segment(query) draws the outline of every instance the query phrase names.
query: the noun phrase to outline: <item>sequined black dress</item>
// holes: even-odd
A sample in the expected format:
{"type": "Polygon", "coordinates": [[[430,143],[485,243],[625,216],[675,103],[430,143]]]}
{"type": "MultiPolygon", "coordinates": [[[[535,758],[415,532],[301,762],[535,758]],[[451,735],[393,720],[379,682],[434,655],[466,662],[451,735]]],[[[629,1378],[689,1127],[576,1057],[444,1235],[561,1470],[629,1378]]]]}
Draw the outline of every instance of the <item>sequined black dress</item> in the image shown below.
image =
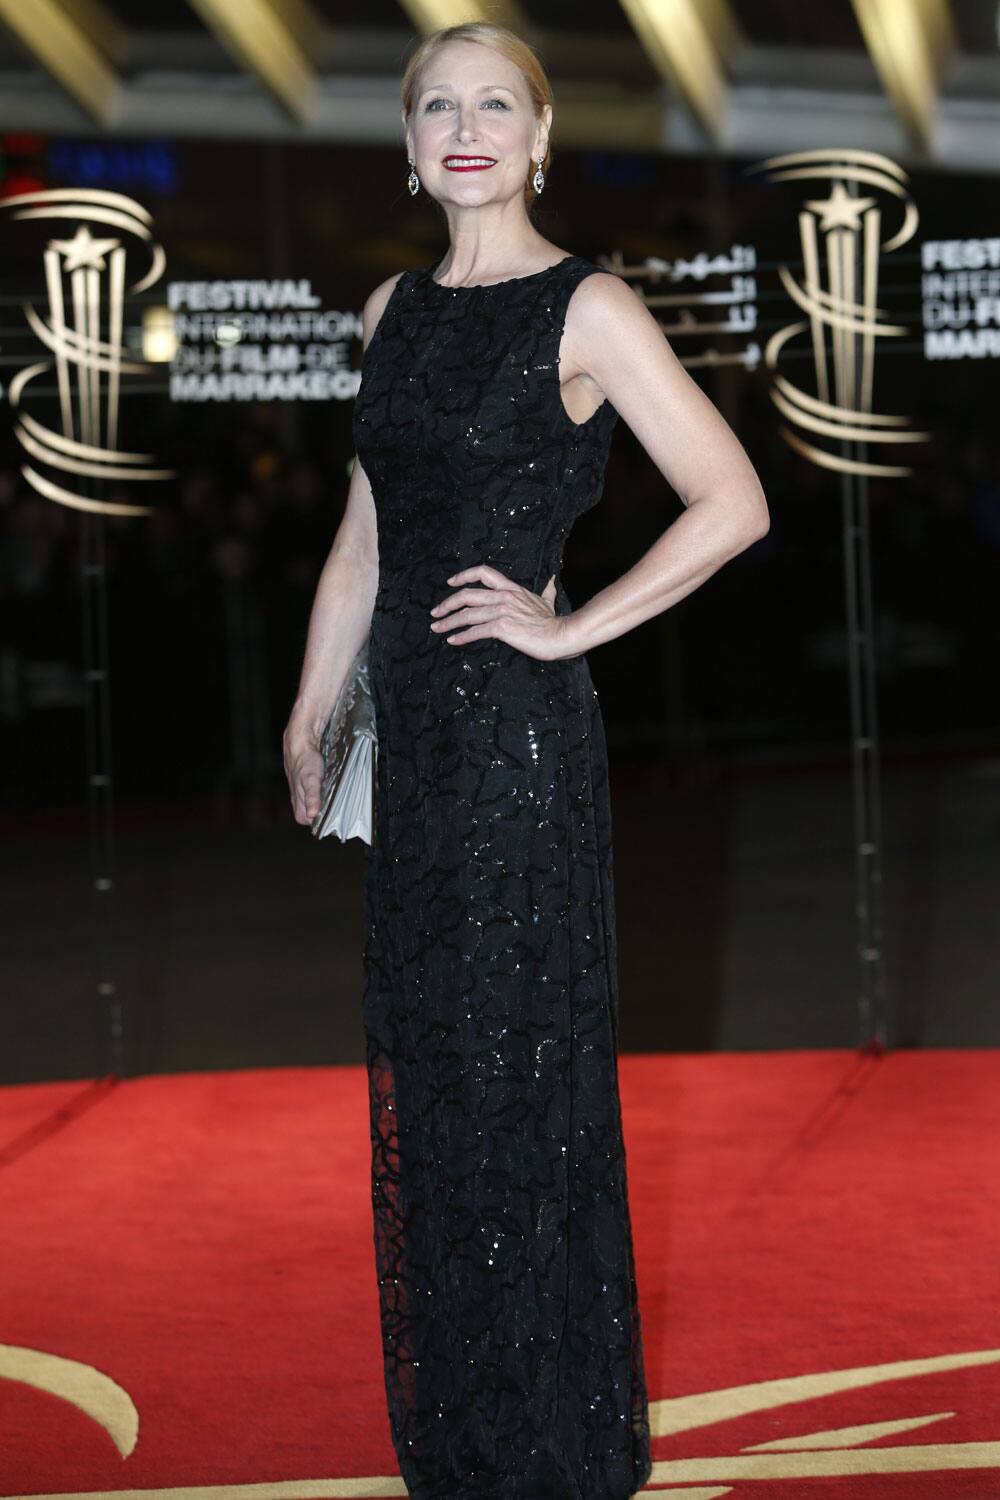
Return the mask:
{"type": "Polygon", "coordinates": [[[540,272],[488,285],[449,289],[433,279],[436,266],[402,273],[365,352],[354,420],[356,450],[373,487],[381,563],[369,648],[379,746],[373,847],[365,852],[363,1013],[370,1091],[375,1255],[389,1419],[402,1477],[416,1500],[624,1500],[650,1476],[648,1416],[617,1078],[617,966],[607,754],[600,711],[585,656],[542,662],[492,638],[453,645],[431,627],[430,607],[453,591],[446,578],[457,569],[486,561],[537,593],[556,575],[558,614],[572,608],[559,578],[564,544],[576,518],[598,502],[616,412],[607,401],[582,425],[568,418],[558,388],[558,351],[568,300],[580,280],[601,268],[575,254],[540,272]]]}

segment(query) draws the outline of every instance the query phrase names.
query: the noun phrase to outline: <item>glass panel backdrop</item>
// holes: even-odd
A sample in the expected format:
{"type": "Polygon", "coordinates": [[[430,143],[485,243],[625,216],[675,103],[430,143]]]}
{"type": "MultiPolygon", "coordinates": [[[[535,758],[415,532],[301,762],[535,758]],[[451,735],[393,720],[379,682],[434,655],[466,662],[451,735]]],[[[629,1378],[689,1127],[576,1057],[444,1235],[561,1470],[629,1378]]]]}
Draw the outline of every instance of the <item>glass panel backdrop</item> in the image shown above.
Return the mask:
{"type": "MultiPolygon", "coordinates": [[[[126,306],[126,345],[161,362],[122,386],[120,442],[175,473],[142,493],[153,514],[105,523],[116,878],[104,957],[116,976],[116,1069],[124,1072],[361,1060],[359,848],[317,842],[292,823],[281,767],[281,733],[295,689],[313,590],[347,495],[362,302],[385,276],[434,261],[448,243],[442,216],[425,194],[409,198],[403,148],[9,139],[3,193],[86,185],[127,193],[149,210],[168,264],[161,280],[126,306]],[[226,333],[224,309],[210,308],[217,336],[198,337],[198,284],[286,282],[285,333],[268,341],[226,333]],[[241,391],[207,382],[206,350],[217,369],[255,376],[241,391]],[[310,395],[286,380],[292,359],[317,376],[310,395]],[[251,354],[255,341],[300,352],[251,354]]],[[[788,445],[760,351],[774,331],[800,317],[777,268],[803,273],[794,198],[747,170],[749,161],[556,150],[537,226],[553,243],[629,273],[752,250],[752,319],[717,336],[711,361],[670,303],[656,309],[676,351],[737,432],[759,473],[772,510],[771,532],[674,609],[589,654],[611,746],[622,976],[621,1046],[650,1050],[852,1045],[858,1036],[855,877],[840,481],[788,445]]],[[[870,481],[876,665],[882,753],[887,968],[896,1044],[1000,1044],[997,956],[989,938],[999,861],[997,607],[1000,512],[995,353],[928,357],[928,331],[960,320],[997,325],[986,295],[930,286],[921,256],[932,242],[990,241],[993,180],[928,171],[910,174],[920,229],[880,270],[878,305],[908,332],[878,348],[874,405],[932,436],[905,451],[912,476],[870,481]]],[[[107,1065],[108,1006],[94,990],[93,873],[88,825],[78,515],[30,488],[9,402],[0,407],[0,749],[3,759],[4,1005],[0,1014],[0,1080],[86,1076],[107,1065]]],[[[681,503],[623,422],[616,430],[603,501],[579,522],[566,554],[564,586],[578,603],[629,568],[679,512],[681,503]]],[[[2,384],[42,351],[25,323],[23,302],[44,303],[41,251],[52,232],[4,217],[2,384]]],[[[672,287],[644,273],[634,283],[651,297],[672,287]]],[[[135,500],[135,486],[110,482],[108,499],[135,500]]]]}

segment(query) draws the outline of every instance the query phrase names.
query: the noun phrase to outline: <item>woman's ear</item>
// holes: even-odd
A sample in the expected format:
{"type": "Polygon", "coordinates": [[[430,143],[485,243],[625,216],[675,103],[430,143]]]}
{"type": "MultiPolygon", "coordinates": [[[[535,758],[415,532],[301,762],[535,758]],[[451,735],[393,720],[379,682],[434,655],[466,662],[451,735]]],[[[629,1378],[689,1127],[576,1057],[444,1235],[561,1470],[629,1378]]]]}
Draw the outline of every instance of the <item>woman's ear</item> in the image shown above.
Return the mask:
{"type": "Polygon", "coordinates": [[[552,110],[550,104],[543,107],[540,120],[544,127],[542,144],[538,151],[543,157],[548,154],[549,146],[549,138],[551,127],[552,110]]]}

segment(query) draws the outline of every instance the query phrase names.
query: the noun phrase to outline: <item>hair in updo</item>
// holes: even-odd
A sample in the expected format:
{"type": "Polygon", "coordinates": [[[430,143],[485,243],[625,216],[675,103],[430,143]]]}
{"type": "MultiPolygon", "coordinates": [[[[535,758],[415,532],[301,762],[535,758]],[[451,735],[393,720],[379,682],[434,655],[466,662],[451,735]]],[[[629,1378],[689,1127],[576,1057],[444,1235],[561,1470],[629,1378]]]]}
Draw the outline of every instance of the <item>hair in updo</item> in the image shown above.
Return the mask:
{"type": "MultiPolygon", "coordinates": [[[[438,29],[427,36],[417,47],[407,63],[401,82],[401,99],[407,119],[414,109],[417,84],[421,71],[443,44],[455,40],[475,42],[492,48],[517,66],[525,79],[536,119],[540,119],[543,106],[553,103],[552,89],[542,63],[533,48],[515,33],[504,26],[488,22],[473,21],[438,29]]],[[[526,205],[529,210],[538,197],[531,183],[536,165],[534,159],[524,189],[526,205]]],[[[548,147],[541,167],[547,175],[552,150],[548,147]]]]}

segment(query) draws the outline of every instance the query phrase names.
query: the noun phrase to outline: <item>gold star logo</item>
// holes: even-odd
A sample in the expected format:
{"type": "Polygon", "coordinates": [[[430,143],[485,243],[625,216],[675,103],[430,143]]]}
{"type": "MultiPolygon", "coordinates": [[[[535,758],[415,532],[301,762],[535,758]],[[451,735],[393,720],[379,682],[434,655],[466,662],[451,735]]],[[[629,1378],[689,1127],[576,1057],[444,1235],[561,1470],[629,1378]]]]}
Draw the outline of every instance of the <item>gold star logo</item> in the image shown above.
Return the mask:
{"type": "Polygon", "coordinates": [[[821,229],[825,231],[838,227],[843,227],[856,230],[860,228],[860,218],[863,211],[877,203],[875,198],[854,198],[848,194],[842,183],[838,181],[834,184],[829,198],[824,200],[807,200],[806,207],[821,215],[821,229]]]}
{"type": "Polygon", "coordinates": [[[65,257],[64,268],[67,273],[79,268],[90,267],[100,270],[104,270],[104,255],[119,246],[120,240],[115,238],[103,240],[95,240],[86,226],[80,226],[72,240],[52,240],[49,247],[63,253],[65,257]]]}

